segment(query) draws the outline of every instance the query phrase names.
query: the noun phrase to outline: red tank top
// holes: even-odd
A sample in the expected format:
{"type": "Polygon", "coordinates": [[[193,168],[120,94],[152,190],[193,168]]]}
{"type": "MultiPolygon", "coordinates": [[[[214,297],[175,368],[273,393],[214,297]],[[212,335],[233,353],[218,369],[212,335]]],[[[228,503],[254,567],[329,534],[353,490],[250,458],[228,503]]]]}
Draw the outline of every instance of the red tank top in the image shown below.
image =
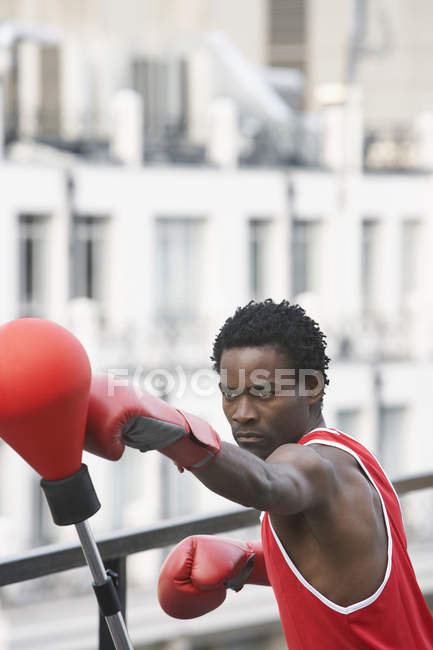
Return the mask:
{"type": "Polygon", "coordinates": [[[307,582],[296,568],[277,537],[267,512],[262,519],[262,539],[267,572],[277,600],[283,628],[289,650],[433,650],[433,618],[418,585],[408,554],[399,501],[391,484],[374,455],[358,442],[345,434],[334,429],[317,429],[302,437],[298,444],[325,444],[345,450],[355,458],[378,492],[381,500],[388,537],[388,562],[384,580],[375,593],[363,601],[344,607],[330,601],[307,582]]]}

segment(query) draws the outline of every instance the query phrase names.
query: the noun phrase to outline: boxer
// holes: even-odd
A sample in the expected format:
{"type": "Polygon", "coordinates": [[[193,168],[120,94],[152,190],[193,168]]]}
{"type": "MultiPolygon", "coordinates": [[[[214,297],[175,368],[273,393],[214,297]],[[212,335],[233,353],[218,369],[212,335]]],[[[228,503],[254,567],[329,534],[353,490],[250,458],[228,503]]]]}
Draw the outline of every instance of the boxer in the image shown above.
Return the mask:
{"type": "Polygon", "coordinates": [[[399,502],[391,484],[374,455],[352,437],[326,425],[321,411],[329,361],[324,334],[300,306],[268,301],[247,303],[225,322],[215,339],[212,360],[221,380],[222,407],[231,427],[236,445],[221,441],[217,433],[205,422],[147,394],[139,399],[132,388],[117,388],[113,397],[108,394],[106,379],[97,377],[92,385],[85,448],[108,458],[120,457],[125,444],[143,451],[156,450],[171,458],[182,469],[189,470],[211,490],[236,503],[262,510],[261,541],[243,543],[216,537],[199,536],[186,539],[170,553],[161,571],[158,594],[162,606],[170,615],[180,618],[199,616],[221,604],[229,587],[239,591],[247,581],[273,586],[287,643],[290,650],[350,650],[357,649],[433,650],[433,618],[421,593],[408,555],[399,502]]]}

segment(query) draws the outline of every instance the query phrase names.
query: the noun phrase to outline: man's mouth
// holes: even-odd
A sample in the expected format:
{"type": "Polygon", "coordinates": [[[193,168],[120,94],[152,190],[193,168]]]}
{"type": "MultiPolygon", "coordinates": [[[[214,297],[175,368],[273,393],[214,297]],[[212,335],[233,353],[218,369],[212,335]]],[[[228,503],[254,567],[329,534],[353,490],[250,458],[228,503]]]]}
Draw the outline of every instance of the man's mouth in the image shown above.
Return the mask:
{"type": "Polygon", "coordinates": [[[250,431],[252,432],[239,432],[235,434],[235,438],[238,444],[246,445],[250,445],[262,443],[265,439],[264,436],[256,432],[250,431]]]}

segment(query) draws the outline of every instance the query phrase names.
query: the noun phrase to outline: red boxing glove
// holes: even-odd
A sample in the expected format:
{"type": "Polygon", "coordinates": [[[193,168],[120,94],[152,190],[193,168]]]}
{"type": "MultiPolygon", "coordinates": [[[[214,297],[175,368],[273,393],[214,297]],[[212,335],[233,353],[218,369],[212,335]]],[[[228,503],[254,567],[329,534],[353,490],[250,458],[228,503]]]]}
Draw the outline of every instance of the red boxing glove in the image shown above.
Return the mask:
{"type": "Polygon", "coordinates": [[[265,585],[269,585],[261,542],[246,542],[207,535],[189,536],[170,552],[161,569],[158,585],[158,599],[163,610],[172,617],[183,619],[195,618],[215,609],[223,603],[228,588],[238,591],[247,583],[265,585]]]}
{"type": "Polygon", "coordinates": [[[147,393],[140,398],[132,386],[111,386],[108,381],[108,377],[104,375],[97,375],[92,378],[84,448],[85,450],[111,460],[118,460],[123,453],[125,444],[143,451],[157,450],[172,459],[179,467],[194,470],[202,467],[215,458],[221,448],[221,441],[218,435],[209,424],[197,417],[173,408],[165,402],[147,393]]]}

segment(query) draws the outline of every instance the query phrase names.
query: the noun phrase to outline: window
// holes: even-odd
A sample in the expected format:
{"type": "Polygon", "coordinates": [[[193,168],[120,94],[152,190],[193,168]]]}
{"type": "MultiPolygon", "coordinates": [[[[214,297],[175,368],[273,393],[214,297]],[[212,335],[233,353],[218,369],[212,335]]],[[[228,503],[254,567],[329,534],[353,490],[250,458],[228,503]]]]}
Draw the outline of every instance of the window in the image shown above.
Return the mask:
{"type": "Polygon", "coordinates": [[[60,51],[58,47],[54,45],[42,45],[40,48],[40,115],[39,132],[41,136],[49,139],[58,138],[60,130],[60,51]]]}
{"type": "Polygon", "coordinates": [[[21,136],[37,137],[45,140],[58,141],[61,127],[61,79],[60,48],[53,44],[41,44],[29,37],[15,39],[10,49],[10,64],[6,69],[4,81],[5,87],[5,135],[6,143],[15,140],[21,136]]]}
{"type": "Polygon", "coordinates": [[[47,228],[48,220],[47,216],[29,215],[19,215],[19,312],[21,317],[38,316],[44,316],[46,297],[46,285],[47,273],[46,264],[47,228]]]}
{"type": "Polygon", "coordinates": [[[372,312],[374,305],[375,284],[377,280],[378,264],[378,221],[367,219],[362,222],[361,247],[361,288],[363,309],[364,313],[368,314],[372,312]]]}
{"type": "Polygon", "coordinates": [[[20,76],[22,72],[20,62],[20,43],[15,41],[10,49],[10,65],[6,67],[4,80],[5,88],[4,98],[5,104],[5,113],[4,117],[5,121],[5,141],[9,142],[17,139],[18,135],[20,112],[18,87],[19,87],[20,76]]]}
{"type": "Polygon", "coordinates": [[[336,421],[337,423],[337,429],[353,437],[359,438],[359,427],[360,413],[358,409],[344,409],[337,411],[336,421]]]}
{"type": "Polygon", "coordinates": [[[270,64],[278,66],[293,67],[303,70],[305,66],[306,14],[306,4],[304,0],[269,0],[269,43],[270,49],[269,54],[270,64]]]}
{"type": "Polygon", "coordinates": [[[138,92],[143,100],[143,110],[146,150],[149,155],[160,152],[169,144],[170,139],[184,133],[187,121],[188,102],[187,65],[183,59],[145,59],[139,58],[132,61],[131,72],[131,78],[132,88],[138,92]]]}
{"type": "Polygon", "coordinates": [[[403,437],[405,429],[406,417],[406,409],[402,406],[398,406],[386,407],[382,406],[379,410],[379,429],[378,452],[379,458],[385,470],[392,479],[404,472],[404,442],[403,437]]]}
{"type": "Polygon", "coordinates": [[[257,300],[263,300],[266,296],[266,278],[268,262],[267,260],[268,250],[268,236],[270,221],[263,219],[251,219],[249,222],[249,289],[251,297],[257,300]]]}
{"type": "Polygon", "coordinates": [[[71,293],[73,298],[86,297],[102,303],[105,295],[105,262],[107,227],[107,219],[102,217],[84,216],[75,216],[73,223],[73,247],[71,279],[72,283],[71,293]]]}
{"type": "Polygon", "coordinates": [[[195,501],[194,497],[197,492],[195,481],[192,473],[188,472],[181,474],[171,460],[161,454],[160,463],[160,492],[161,496],[160,511],[160,515],[161,519],[183,516],[194,513],[195,501]]]}
{"type": "Polygon", "coordinates": [[[152,463],[148,454],[145,459],[141,458],[133,450],[126,448],[124,453],[120,462],[111,463],[110,472],[111,497],[110,501],[111,507],[111,525],[114,529],[123,527],[128,525],[127,513],[128,507],[137,497],[137,486],[141,473],[147,469],[146,463],[152,463]]]}
{"type": "Polygon", "coordinates": [[[157,218],[156,223],[156,255],[157,259],[156,282],[157,317],[161,322],[174,323],[188,323],[198,318],[200,301],[202,268],[202,246],[204,221],[200,219],[176,218],[157,218]]]}
{"type": "Polygon", "coordinates": [[[293,223],[292,258],[292,295],[295,297],[301,293],[308,291],[317,291],[319,287],[320,269],[320,239],[321,223],[317,221],[310,221],[298,220],[293,223]]]}
{"type": "Polygon", "coordinates": [[[400,267],[401,271],[401,297],[403,305],[405,300],[417,289],[419,281],[419,255],[420,229],[420,222],[412,220],[408,220],[402,222],[401,237],[401,263],[400,267]]]}
{"type": "Polygon", "coordinates": [[[32,522],[31,527],[32,543],[35,547],[53,543],[56,537],[56,528],[52,518],[46,498],[40,484],[40,479],[34,476],[32,488],[32,500],[33,500],[31,512],[32,522]]]}

